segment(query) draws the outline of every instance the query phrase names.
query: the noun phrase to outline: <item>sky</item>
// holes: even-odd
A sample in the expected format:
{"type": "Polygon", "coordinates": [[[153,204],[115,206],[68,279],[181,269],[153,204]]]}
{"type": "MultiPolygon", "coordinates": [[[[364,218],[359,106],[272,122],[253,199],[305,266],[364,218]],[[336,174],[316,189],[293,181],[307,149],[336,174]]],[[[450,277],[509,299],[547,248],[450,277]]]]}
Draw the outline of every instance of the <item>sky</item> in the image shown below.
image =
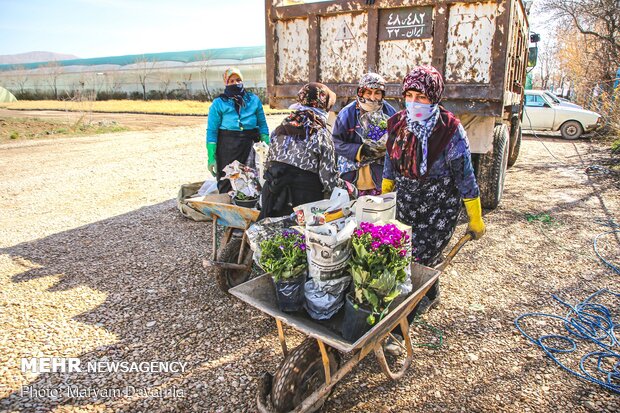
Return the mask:
{"type": "MultiPolygon", "coordinates": [[[[33,51],[45,51],[75,55],[80,58],[100,57],[232,47],[265,45],[264,0],[0,0],[0,55],[15,54],[33,51]]],[[[531,22],[532,28],[548,37],[545,28],[550,21],[537,13],[540,0],[535,0],[531,22]]],[[[311,2],[322,0],[305,0],[311,2]]]]}
{"type": "Polygon", "coordinates": [[[103,57],[136,54],[181,51],[244,46],[257,46],[265,44],[264,0],[37,0],[0,0],[0,55],[15,54],[36,51],[45,51],[75,55],[80,58],[103,57]]]}

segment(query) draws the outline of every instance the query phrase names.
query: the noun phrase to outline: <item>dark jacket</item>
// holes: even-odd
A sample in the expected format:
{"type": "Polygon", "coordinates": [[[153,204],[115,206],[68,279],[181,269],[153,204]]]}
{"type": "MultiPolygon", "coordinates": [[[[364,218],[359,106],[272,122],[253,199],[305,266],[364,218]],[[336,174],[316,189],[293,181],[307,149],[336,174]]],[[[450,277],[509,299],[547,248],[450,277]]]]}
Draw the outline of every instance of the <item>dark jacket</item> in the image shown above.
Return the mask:
{"type": "MultiPolygon", "coordinates": [[[[336,154],[352,161],[354,161],[362,142],[362,132],[361,127],[358,122],[360,111],[357,107],[357,101],[353,101],[343,108],[338,115],[333,128],[332,133],[336,154]]],[[[382,179],[383,169],[383,159],[371,164],[372,177],[376,187],[380,188],[382,179]]],[[[357,171],[351,171],[341,175],[342,179],[355,183],[357,180],[357,171]]],[[[390,117],[394,115],[396,111],[390,104],[384,101],[383,106],[383,112],[390,117]]]]}

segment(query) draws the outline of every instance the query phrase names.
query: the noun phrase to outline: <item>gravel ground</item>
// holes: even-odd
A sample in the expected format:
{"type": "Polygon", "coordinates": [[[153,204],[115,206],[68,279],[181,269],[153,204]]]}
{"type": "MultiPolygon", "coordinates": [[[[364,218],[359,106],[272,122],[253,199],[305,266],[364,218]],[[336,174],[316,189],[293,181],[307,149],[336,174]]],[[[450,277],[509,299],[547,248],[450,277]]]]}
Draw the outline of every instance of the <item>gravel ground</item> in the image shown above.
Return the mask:
{"type": "MultiPolygon", "coordinates": [[[[209,247],[211,225],[187,220],[176,210],[174,197],[181,184],[202,180],[207,175],[203,127],[193,126],[92,137],[0,145],[0,351],[0,411],[37,411],[254,412],[256,383],[262,371],[274,371],[282,358],[273,320],[219,291],[200,265],[209,247]],[[21,373],[20,359],[40,356],[79,357],[83,365],[90,361],[172,361],[186,363],[183,373],[21,373]]],[[[394,384],[382,376],[374,358],[369,357],[340,382],[323,409],[327,412],[480,412],[484,411],[581,412],[620,411],[618,395],[574,378],[556,366],[518,333],[512,321],[520,314],[535,311],[566,313],[551,297],[553,293],[574,304],[605,286],[620,293],[620,279],[593,255],[592,237],[610,228],[601,224],[611,219],[620,220],[620,189],[617,178],[597,172],[586,174],[585,167],[605,161],[605,149],[584,139],[575,143],[555,139],[525,138],[520,159],[508,173],[502,206],[484,215],[488,233],[481,241],[467,245],[442,277],[442,304],[425,316],[425,321],[444,332],[444,345],[441,349],[420,348],[406,377],[394,384]]],[[[617,264],[620,260],[619,241],[610,236],[600,239],[600,251],[617,264]]],[[[291,344],[299,343],[303,338],[291,331],[291,344]]],[[[423,340],[430,337],[427,331],[417,328],[423,340]]],[[[268,117],[272,127],[282,118],[268,117]]],[[[456,231],[464,232],[464,220],[456,231]]]]}

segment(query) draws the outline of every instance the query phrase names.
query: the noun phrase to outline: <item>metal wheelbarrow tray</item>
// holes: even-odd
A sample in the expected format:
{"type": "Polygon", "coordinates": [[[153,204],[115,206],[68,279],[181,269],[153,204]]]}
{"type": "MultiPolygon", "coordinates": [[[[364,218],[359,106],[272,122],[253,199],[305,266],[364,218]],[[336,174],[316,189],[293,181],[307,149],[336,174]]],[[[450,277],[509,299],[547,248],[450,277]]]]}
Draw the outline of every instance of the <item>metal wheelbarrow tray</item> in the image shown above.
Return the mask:
{"type": "Polygon", "coordinates": [[[354,342],[347,341],[340,335],[339,331],[344,311],[340,312],[330,320],[324,321],[313,320],[303,312],[291,314],[280,311],[277,304],[273,285],[268,273],[230,289],[230,293],[251,306],[275,318],[279,337],[285,359],[276,375],[276,379],[295,375],[296,371],[311,370],[308,364],[313,365],[306,356],[312,354],[316,359],[313,377],[297,378],[299,382],[314,379],[314,387],[305,383],[294,395],[290,394],[290,385],[274,383],[268,373],[264,375],[257,396],[257,407],[260,412],[284,411],[280,409],[270,410],[267,403],[268,393],[272,392],[272,403],[275,395],[278,400],[281,392],[289,392],[286,396],[295,399],[293,412],[310,412],[318,410],[325,401],[334,386],[363,359],[373,351],[384,374],[391,380],[397,380],[404,375],[413,358],[413,350],[408,332],[409,328],[407,316],[413,310],[440,275],[440,270],[413,263],[411,267],[413,290],[397,307],[393,309],[364,335],[354,342]],[[399,324],[404,334],[406,358],[399,371],[392,372],[386,360],[383,350],[383,342],[390,336],[390,332],[399,324]],[[283,323],[309,337],[307,340],[289,353],[284,334],[283,323]],[[336,351],[354,354],[347,362],[339,367],[336,351]],[[317,368],[322,363],[322,369],[318,383],[316,379],[317,368]],[[297,354],[291,360],[291,353],[297,352],[305,354],[297,354]]]}

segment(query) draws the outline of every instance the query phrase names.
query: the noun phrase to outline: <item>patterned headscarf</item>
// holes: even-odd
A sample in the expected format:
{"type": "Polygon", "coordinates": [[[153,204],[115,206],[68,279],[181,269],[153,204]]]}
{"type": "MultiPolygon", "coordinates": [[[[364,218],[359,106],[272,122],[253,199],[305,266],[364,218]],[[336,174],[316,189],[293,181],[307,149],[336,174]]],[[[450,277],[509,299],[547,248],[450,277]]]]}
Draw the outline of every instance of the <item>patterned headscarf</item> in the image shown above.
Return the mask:
{"type": "Polygon", "coordinates": [[[329,111],[335,102],[337,96],[328,87],[320,83],[308,83],[302,87],[298,93],[298,109],[283,120],[281,124],[273,131],[277,135],[283,135],[290,136],[297,139],[305,139],[314,134],[320,129],[326,128],[326,123],[327,113],[320,113],[329,111]]]}
{"type": "Polygon", "coordinates": [[[444,88],[444,82],[442,77],[438,70],[431,66],[418,66],[411,71],[405,76],[402,87],[402,93],[404,97],[406,90],[415,90],[425,94],[430,99],[432,104],[436,104],[440,102],[444,88]]]}
{"type": "Polygon", "coordinates": [[[228,85],[228,79],[234,74],[238,75],[241,80],[243,81],[243,77],[241,72],[238,68],[234,67],[230,67],[225,70],[223,75],[224,85],[228,85]]]}
{"type": "Polygon", "coordinates": [[[358,85],[357,92],[358,97],[361,97],[365,89],[377,89],[382,91],[383,95],[385,95],[385,85],[386,81],[382,76],[376,73],[365,73],[360,80],[358,85]]]}
{"type": "Polygon", "coordinates": [[[336,94],[325,85],[313,82],[305,85],[301,88],[297,95],[299,103],[304,106],[318,108],[328,112],[334,104],[336,99],[336,94]]]}

